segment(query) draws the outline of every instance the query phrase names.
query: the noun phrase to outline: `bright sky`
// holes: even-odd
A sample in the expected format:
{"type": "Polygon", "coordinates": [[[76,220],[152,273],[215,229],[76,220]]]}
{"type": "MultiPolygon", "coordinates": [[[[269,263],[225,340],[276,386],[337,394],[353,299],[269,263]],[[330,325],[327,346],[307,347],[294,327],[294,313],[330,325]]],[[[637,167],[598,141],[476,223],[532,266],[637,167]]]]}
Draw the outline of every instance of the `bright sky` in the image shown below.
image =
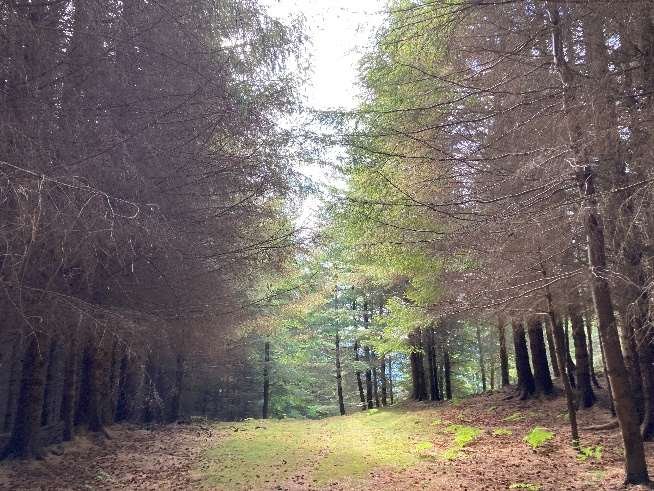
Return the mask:
{"type": "Polygon", "coordinates": [[[317,109],[329,109],[338,108],[351,109],[355,107],[357,91],[357,65],[363,51],[369,43],[370,36],[374,30],[382,21],[381,13],[386,2],[382,0],[263,0],[271,15],[282,18],[302,14],[306,20],[306,29],[310,39],[310,53],[313,70],[307,93],[309,105],[317,109]]]}
{"type": "MultiPolygon", "coordinates": [[[[358,84],[358,63],[370,42],[372,33],[382,22],[382,12],[387,0],[261,0],[271,15],[282,19],[299,15],[305,18],[305,30],[310,39],[309,50],[312,69],[305,92],[307,105],[311,108],[320,110],[333,109],[341,109],[350,110],[356,108],[359,91],[358,84]]],[[[320,200],[310,197],[303,203],[301,215],[297,218],[297,226],[311,228],[315,223],[320,200]]],[[[320,184],[333,185],[337,179],[328,169],[314,165],[302,167],[301,172],[320,184]]]]}

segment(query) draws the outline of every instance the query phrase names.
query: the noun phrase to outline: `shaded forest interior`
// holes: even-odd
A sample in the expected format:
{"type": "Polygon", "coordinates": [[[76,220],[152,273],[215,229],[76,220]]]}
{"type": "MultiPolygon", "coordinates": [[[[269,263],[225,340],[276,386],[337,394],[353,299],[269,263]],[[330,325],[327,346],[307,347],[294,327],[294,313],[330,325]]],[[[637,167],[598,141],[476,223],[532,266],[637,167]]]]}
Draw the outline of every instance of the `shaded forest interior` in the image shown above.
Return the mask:
{"type": "Polygon", "coordinates": [[[372,410],[402,401],[444,401],[502,389],[508,401],[565,399],[570,447],[583,454],[586,436],[580,424],[601,393],[624,450],[625,482],[649,483],[645,442],[654,439],[653,248],[654,5],[649,0],[390,1],[358,67],[362,95],[355,111],[314,111],[301,95],[309,50],[301,20],[276,20],[255,0],[172,0],[164,3],[135,0],[17,0],[0,3],[0,433],[2,458],[41,458],[49,444],[72,440],[81,432],[111,438],[111,424],[185,422],[196,416],[229,422],[249,418],[318,418],[372,410]],[[326,190],[299,172],[303,165],[320,165],[342,181],[326,190]],[[322,203],[314,224],[307,228],[296,221],[309,197],[322,203]]]}

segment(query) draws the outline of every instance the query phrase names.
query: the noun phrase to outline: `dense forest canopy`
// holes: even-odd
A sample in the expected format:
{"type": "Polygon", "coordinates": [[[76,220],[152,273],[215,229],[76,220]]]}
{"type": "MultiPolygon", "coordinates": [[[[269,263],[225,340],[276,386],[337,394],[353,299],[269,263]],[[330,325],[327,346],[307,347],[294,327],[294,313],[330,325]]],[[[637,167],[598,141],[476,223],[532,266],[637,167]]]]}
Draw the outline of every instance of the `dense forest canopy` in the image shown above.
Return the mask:
{"type": "Polygon", "coordinates": [[[596,404],[597,392],[606,388],[623,440],[627,482],[649,481],[643,441],[654,439],[654,355],[651,330],[652,238],[654,225],[651,124],[654,107],[654,22],[651,1],[445,0],[392,0],[359,66],[361,99],[356,111],[312,111],[300,98],[306,42],[301,23],[276,21],[253,0],[143,2],[139,1],[58,0],[49,2],[11,1],[0,5],[0,215],[1,258],[0,411],[5,456],[38,456],[46,442],[72,438],[80,427],[97,433],[116,421],[174,421],[197,414],[218,419],[320,417],[382,407],[404,399],[439,401],[500,389],[521,400],[562,393],[566,400],[572,446],[582,448],[576,414],[596,404]],[[296,229],[301,196],[316,190],[297,173],[302,161],[325,161],[342,181],[319,194],[323,202],[315,233],[296,229]]]}

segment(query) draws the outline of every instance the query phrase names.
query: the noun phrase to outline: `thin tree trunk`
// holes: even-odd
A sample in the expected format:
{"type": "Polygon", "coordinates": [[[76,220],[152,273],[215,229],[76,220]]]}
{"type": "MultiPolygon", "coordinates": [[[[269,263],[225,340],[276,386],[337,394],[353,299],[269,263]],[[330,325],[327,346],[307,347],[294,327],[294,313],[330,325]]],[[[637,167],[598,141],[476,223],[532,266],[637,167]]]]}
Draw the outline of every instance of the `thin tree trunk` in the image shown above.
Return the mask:
{"type": "MultiPolygon", "coordinates": [[[[361,372],[358,368],[356,371],[356,376],[358,389],[360,400],[360,404],[361,410],[366,410],[366,400],[364,392],[362,379],[361,376],[361,372]]],[[[355,341],[354,347],[355,357],[355,361],[360,362],[359,350],[359,346],[358,341],[355,341]]]]}
{"type": "Polygon", "coordinates": [[[565,358],[566,362],[566,370],[570,384],[573,389],[576,388],[576,378],[575,380],[576,367],[571,355],[570,350],[569,322],[569,320],[566,316],[564,323],[565,358]]]}
{"type": "Polygon", "coordinates": [[[587,335],[589,361],[589,365],[591,376],[591,380],[593,384],[596,388],[602,388],[596,376],[594,365],[594,348],[592,327],[592,323],[588,314],[585,312],[584,317],[587,335]]]}
{"type": "Polygon", "coordinates": [[[370,348],[366,346],[364,350],[365,358],[368,367],[365,372],[366,398],[366,405],[367,409],[372,409],[374,406],[373,394],[373,390],[372,371],[370,367],[371,359],[370,352],[370,348]]]}
{"type": "Polygon", "coordinates": [[[443,352],[444,379],[445,391],[445,397],[448,401],[452,399],[451,369],[451,365],[450,360],[449,353],[446,348],[443,352]]]}
{"type": "Polygon", "coordinates": [[[380,407],[379,388],[377,369],[377,368],[373,366],[372,370],[373,386],[373,390],[375,405],[376,409],[380,407]]]}
{"type": "Polygon", "coordinates": [[[489,376],[490,374],[489,380],[490,388],[491,392],[495,390],[495,369],[496,371],[495,362],[495,357],[490,357],[489,366],[489,376]]]}
{"type": "Polygon", "coordinates": [[[388,387],[390,399],[390,404],[393,405],[394,401],[393,382],[392,363],[392,359],[391,355],[388,355],[388,387]]]}
{"type": "Polygon", "coordinates": [[[609,399],[611,416],[616,417],[615,404],[614,406],[613,395],[610,379],[608,375],[608,369],[607,371],[605,352],[603,344],[602,338],[603,337],[599,336],[600,347],[603,370],[607,385],[607,392],[609,399]]]}
{"type": "Polygon", "coordinates": [[[478,357],[479,361],[480,373],[482,385],[482,392],[486,392],[487,390],[486,371],[485,367],[484,354],[482,343],[480,326],[477,323],[476,330],[476,337],[478,349],[478,357]]]}
{"type": "Polygon", "coordinates": [[[430,391],[430,399],[434,401],[438,400],[438,389],[437,376],[435,368],[434,351],[434,335],[433,328],[429,327],[426,332],[426,343],[424,343],[425,354],[427,358],[428,366],[428,375],[430,391]]]}
{"type": "Polygon", "coordinates": [[[264,356],[263,379],[263,395],[262,418],[266,420],[269,416],[270,383],[270,343],[267,339],[264,344],[264,356]]]}
{"type": "Polygon", "coordinates": [[[592,387],[589,359],[586,342],[586,338],[584,329],[583,318],[580,312],[578,305],[571,304],[569,307],[569,314],[572,327],[572,331],[575,348],[576,374],[577,387],[581,406],[585,408],[591,407],[596,399],[592,387]]]}
{"type": "Polygon", "coordinates": [[[64,424],[63,435],[63,441],[71,441],[74,437],[75,398],[77,382],[78,354],[77,332],[73,332],[69,339],[65,368],[61,415],[64,424]]]}
{"type": "Polygon", "coordinates": [[[383,407],[387,406],[388,402],[388,382],[386,370],[386,354],[381,359],[380,367],[381,383],[381,401],[383,407]]]}
{"type": "Polygon", "coordinates": [[[560,378],[560,371],[555,347],[554,340],[550,323],[546,322],[545,324],[546,336],[549,354],[550,361],[552,366],[552,371],[555,378],[560,378]]]}
{"type": "Polygon", "coordinates": [[[171,410],[170,421],[176,421],[180,418],[181,408],[181,402],[183,385],[185,370],[185,361],[181,349],[176,358],[175,373],[175,385],[171,403],[171,410]]]}
{"type": "MultiPolygon", "coordinates": [[[[365,359],[367,366],[365,374],[366,390],[366,405],[368,409],[372,409],[374,407],[373,394],[373,385],[371,363],[372,363],[371,356],[371,351],[369,346],[365,346],[364,351],[365,359]]],[[[364,300],[363,311],[363,320],[364,328],[368,329],[370,319],[369,314],[369,308],[370,306],[368,300],[364,300]]]]}
{"type": "Polygon", "coordinates": [[[341,358],[340,339],[340,335],[337,330],[335,337],[335,354],[336,374],[337,394],[340,414],[345,416],[345,408],[343,395],[342,380],[341,358]]]}
{"type": "Polygon", "coordinates": [[[501,378],[501,383],[502,387],[510,386],[509,371],[509,365],[507,348],[506,344],[505,323],[504,319],[498,316],[498,325],[499,347],[500,370],[501,378]]]}
{"type": "Polygon", "coordinates": [[[22,371],[22,364],[20,358],[20,353],[23,349],[23,340],[21,332],[17,330],[12,346],[11,354],[8,366],[10,373],[8,380],[7,395],[6,403],[4,406],[4,413],[3,432],[10,432],[13,426],[17,409],[17,400],[20,394],[22,371]]]}

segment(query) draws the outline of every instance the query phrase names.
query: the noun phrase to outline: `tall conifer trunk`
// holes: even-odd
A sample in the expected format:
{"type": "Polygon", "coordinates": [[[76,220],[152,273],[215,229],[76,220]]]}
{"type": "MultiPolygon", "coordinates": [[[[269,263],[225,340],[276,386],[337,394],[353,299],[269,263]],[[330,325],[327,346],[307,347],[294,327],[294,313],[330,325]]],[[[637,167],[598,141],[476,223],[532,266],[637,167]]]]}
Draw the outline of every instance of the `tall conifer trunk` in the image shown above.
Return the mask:
{"type": "Polygon", "coordinates": [[[611,383],[615,408],[621,430],[625,455],[625,482],[633,484],[649,483],[649,479],[637,409],[632,398],[629,376],[621,353],[610,287],[608,281],[604,233],[595,195],[594,173],[590,160],[578,146],[584,139],[578,122],[570,114],[576,98],[573,76],[566,62],[562,42],[563,38],[558,5],[548,1],[552,35],[552,43],[554,54],[554,64],[559,72],[562,87],[564,116],[568,129],[571,153],[574,157],[577,170],[576,176],[583,202],[582,208],[585,232],[587,240],[590,283],[604,349],[609,378],[611,383]]]}
{"type": "Polygon", "coordinates": [[[526,340],[523,322],[513,319],[512,324],[515,360],[518,382],[517,386],[519,393],[519,398],[523,400],[528,398],[535,393],[536,388],[534,379],[529,361],[529,357],[526,340]]]}

